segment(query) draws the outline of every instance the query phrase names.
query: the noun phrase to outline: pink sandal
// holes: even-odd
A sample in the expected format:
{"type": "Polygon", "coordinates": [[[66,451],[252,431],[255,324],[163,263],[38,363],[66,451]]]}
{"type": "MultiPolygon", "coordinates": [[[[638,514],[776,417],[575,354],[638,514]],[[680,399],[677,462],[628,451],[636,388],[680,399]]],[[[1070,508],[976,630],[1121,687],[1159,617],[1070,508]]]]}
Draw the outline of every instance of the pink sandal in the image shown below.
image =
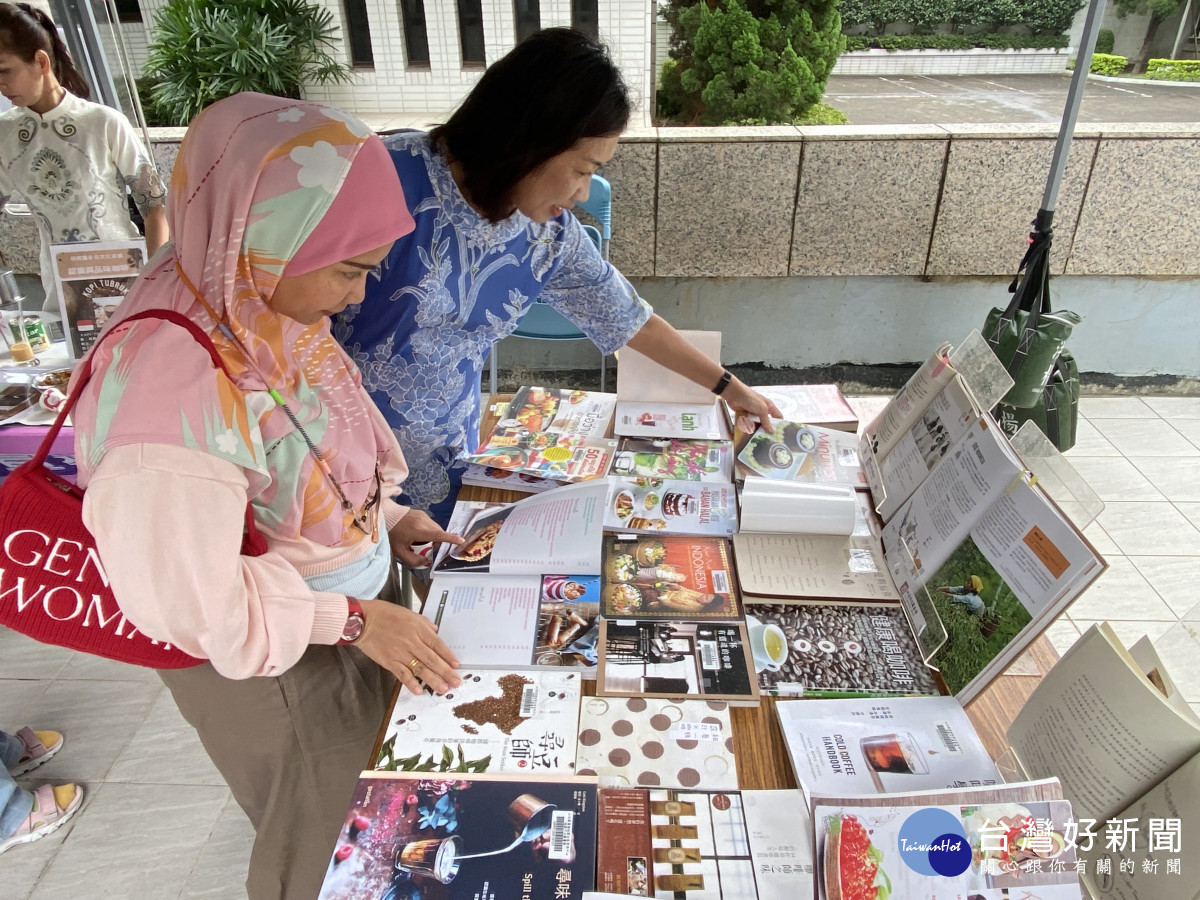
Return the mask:
{"type": "Polygon", "coordinates": [[[44,731],[36,732],[25,726],[17,732],[17,736],[25,746],[25,751],[10,772],[13,777],[19,777],[39,767],[50,760],[63,746],[64,739],[61,733],[54,731],[44,731]]]}
{"type": "Polygon", "coordinates": [[[0,854],[19,844],[35,841],[55,831],[74,815],[83,802],[83,790],[81,785],[73,784],[59,787],[74,787],[74,793],[69,803],[64,807],[59,807],[55,794],[55,786],[44,785],[34,790],[33,809],[25,820],[10,837],[0,843],[0,854]]]}

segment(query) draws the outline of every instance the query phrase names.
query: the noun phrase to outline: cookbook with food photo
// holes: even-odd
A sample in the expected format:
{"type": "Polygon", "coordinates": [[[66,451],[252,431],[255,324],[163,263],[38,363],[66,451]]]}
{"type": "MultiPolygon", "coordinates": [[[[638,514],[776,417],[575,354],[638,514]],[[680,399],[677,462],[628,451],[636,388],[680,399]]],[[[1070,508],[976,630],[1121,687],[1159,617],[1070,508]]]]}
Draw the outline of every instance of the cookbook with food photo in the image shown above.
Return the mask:
{"type": "Polygon", "coordinates": [[[651,534],[714,535],[729,536],[737,530],[737,506],[734,486],[729,483],[701,482],[645,477],[620,478],[611,476],[608,480],[610,487],[604,518],[605,529],[651,534]]]}
{"type": "Polygon", "coordinates": [[[741,610],[732,585],[731,556],[728,541],[714,537],[689,537],[666,535],[655,537],[609,534],[604,538],[601,601],[601,614],[606,617],[634,617],[642,619],[679,619],[737,621],[741,620],[741,610]]]}
{"type": "Polygon", "coordinates": [[[842,431],[789,421],[779,420],[770,431],[760,426],[753,434],[739,442],[741,446],[737,456],[737,469],[741,476],[759,476],[771,479],[821,484],[840,484],[867,489],[867,480],[859,459],[857,438],[842,431]]]}
{"type": "Polygon", "coordinates": [[[732,478],[733,442],[720,440],[691,440],[675,438],[627,438],[621,439],[609,474],[630,477],[668,478],[677,480],[730,482],[732,478]]]}

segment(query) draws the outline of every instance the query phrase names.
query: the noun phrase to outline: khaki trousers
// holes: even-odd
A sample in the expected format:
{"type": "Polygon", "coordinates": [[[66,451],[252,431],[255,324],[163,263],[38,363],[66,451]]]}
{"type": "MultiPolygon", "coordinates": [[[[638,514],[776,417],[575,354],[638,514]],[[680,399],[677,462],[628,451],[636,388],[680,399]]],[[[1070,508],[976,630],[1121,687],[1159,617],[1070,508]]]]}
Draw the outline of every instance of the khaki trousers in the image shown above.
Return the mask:
{"type": "MultiPolygon", "coordinates": [[[[314,900],[317,896],[361,770],[371,765],[369,757],[395,685],[395,678],[352,646],[311,645],[297,664],[280,676],[232,680],[219,675],[209,663],[182,670],[160,670],[160,675],[256,831],[246,884],[249,900],[314,900]]],[[[379,598],[398,602],[399,580],[394,573],[379,598]]]]}

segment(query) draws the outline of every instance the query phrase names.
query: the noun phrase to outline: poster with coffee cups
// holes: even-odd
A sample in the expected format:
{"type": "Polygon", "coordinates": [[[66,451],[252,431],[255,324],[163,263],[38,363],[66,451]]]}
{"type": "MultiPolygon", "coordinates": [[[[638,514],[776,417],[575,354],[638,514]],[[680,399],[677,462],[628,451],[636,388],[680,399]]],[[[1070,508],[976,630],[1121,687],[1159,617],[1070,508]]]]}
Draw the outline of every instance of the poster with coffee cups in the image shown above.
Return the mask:
{"type": "Polygon", "coordinates": [[[319,894],[319,900],[413,900],[478,900],[482,898],[550,897],[577,900],[594,887],[597,832],[597,779],[593,777],[540,775],[494,775],[457,771],[451,768],[409,773],[364,772],[357,783],[319,894]]]}
{"type": "Polygon", "coordinates": [[[784,697],[812,697],[831,693],[867,696],[888,695],[934,696],[940,694],[931,669],[926,666],[905,615],[898,604],[805,604],[756,602],[745,607],[747,626],[760,686],[765,694],[784,697]]]}
{"type": "Polygon", "coordinates": [[[961,705],[953,696],[844,699],[812,699],[776,703],[777,716],[797,781],[808,794],[871,794],[1001,784],[1001,776],[961,705]]]}
{"type": "Polygon", "coordinates": [[[609,477],[610,489],[604,519],[605,529],[649,534],[717,535],[730,536],[737,530],[737,509],[735,487],[729,483],[686,481],[647,477],[618,478],[609,477]]]}
{"type": "Polygon", "coordinates": [[[759,476],[772,479],[820,484],[843,484],[865,489],[869,486],[858,455],[857,437],[845,432],[819,426],[779,420],[770,431],[761,426],[745,440],[737,456],[737,469],[741,476],[759,476]]]}
{"type": "Polygon", "coordinates": [[[107,322],[114,314],[138,275],[146,258],[145,240],[130,240],[59,244],[50,246],[61,315],[70,359],[78,360],[89,350],[107,322]]]}

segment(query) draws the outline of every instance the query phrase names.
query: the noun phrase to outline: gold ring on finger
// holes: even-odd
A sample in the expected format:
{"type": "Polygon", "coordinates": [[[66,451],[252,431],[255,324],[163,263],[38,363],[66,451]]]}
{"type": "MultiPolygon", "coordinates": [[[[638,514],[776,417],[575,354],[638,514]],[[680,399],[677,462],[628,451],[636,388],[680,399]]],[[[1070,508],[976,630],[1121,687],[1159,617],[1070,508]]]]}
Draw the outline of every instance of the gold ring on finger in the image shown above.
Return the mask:
{"type": "Polygon", "coordinates": [[[408,665],[408,667],[415,675],[415,670],[418,665],[420,665],[420,661],[418,658],[414,658],[408,665]]]}

